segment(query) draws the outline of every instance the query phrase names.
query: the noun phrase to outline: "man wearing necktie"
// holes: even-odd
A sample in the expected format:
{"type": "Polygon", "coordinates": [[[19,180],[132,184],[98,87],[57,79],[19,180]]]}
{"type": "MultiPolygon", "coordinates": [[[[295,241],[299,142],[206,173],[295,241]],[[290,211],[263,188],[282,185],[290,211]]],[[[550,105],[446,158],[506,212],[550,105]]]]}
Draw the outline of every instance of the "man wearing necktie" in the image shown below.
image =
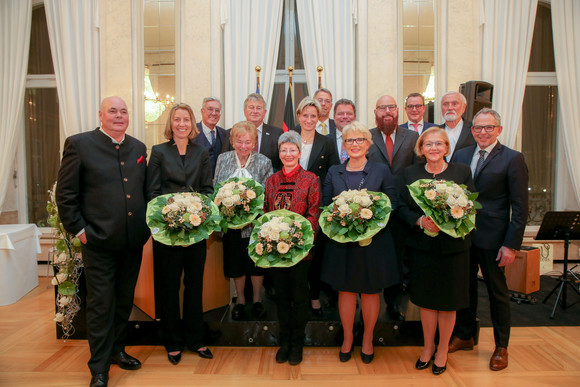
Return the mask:
{"type": "Polygon", "coordinates": [[[201,135],[196,136],[193,142],[202,146],[209,150],[210,160],[212,167],[212,176],[215,171],[217,159],[220,154],[229,150],[230,146],[229,136],[227,131],[217,125],[221,117],[221,101],[215,97],[207,97],[203,99],[201,111],[202,121],[196,124],[198,130],[201,135]]]}
{"type": "Polygon", "coordinates": [[[508,364],[508,354],[507,349],[510,333],[510,302],[504,268],[515,260],[515,252],[521,245],[528,216],[528,170],[522,154],[501,144],[497,139],[502,130],[501,117],[492,109],[484,108],[475,115],[471,129],[476,144],[459,150],[454,155],[452,161],[470,165],[472,171],[474,184],[479,193],[478,200],[482,206],[476,217],[476,229],[471,233],[472,243],[470,254],[470,304],[468,308],[458,311],[454,334],[450,341],[449,352],[473,349],[478,296],[477,283],[477,275],[480,267],[488,291],[491,315],[494,333],[495,349],[489,363],[490,369],[495,371],[505,369],[508,364]]]}
{"type": "Polygon", "coordinates": [[[334,110],[334,115],[336,127],[335,137],[336,141],[335,142],[337,152],[342,164],[348,157],[345,147],[342,141],[342,129],[356,119],[356,107],[353,101],[346,99],[340,99],[335,103],[334,110]]]}
{"type": "Polygon", "coordinates": [[[432,123],[426,122],[423,119],[426,108],[424,98],[422,94],[414,92],[408,95],[405,101],[405,111],[409,121],[401,125],[402,127],[413,130],[420,135],[423,131],[429,128],[437,125],[432,123]]]}

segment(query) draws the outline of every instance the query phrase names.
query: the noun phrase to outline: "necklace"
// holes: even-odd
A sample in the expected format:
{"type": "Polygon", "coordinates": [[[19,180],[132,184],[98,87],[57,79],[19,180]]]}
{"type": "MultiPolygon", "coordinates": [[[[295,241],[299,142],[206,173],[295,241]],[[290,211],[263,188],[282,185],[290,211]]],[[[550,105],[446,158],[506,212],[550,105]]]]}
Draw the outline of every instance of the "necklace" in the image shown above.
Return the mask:
{"type": "Polygon", "coordinates": [[[312,143],[313,142],[313,138],[312,140],[301,139],[303,144],[307,145],[308,144],[312,143]]]}
{"type": "Polygon", "coordinates": [[[442,173],[446,168],[447,164],[444,160],[441,170],[438,173],[429,171],[427,167],[427,162],[424,166],[425,170],[430,174],[433,174],[434,179],[436,175],[442,173]]]}
{"type": "Polygon", "coordinates": [[[347,164],[347,170],[352,171],[362,171],[366,165],[368,161],[368,159],[365,159],[364,163],[359,167],[355,168],[351,167],[351,165],[350,160],[347,164]]]}

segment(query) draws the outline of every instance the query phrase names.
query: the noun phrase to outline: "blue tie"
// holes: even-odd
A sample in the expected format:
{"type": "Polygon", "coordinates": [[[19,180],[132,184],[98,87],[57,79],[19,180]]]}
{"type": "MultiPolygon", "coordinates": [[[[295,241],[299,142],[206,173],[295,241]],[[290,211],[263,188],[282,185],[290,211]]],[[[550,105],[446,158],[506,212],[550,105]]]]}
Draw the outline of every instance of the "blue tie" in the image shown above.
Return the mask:
{"type": "Polygon", "coordinates": [[[214,144],[216,139],[215,134],[215,130],[211,130],[210,132],[211,136],[211,145],[213,145],[214,144]]]}

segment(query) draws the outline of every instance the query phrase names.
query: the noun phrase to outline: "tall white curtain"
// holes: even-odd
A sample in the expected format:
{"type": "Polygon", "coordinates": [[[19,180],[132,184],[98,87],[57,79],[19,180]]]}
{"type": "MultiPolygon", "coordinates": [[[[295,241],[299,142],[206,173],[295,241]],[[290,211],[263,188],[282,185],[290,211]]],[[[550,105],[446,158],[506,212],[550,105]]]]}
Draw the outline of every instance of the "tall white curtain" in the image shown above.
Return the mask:
{"type": "Polygon", "coordinates": [[[563,133],[565,153],[574,191],[576,198],[580,198],[580,152],[580,131],[577,126],[580,121],[580,17],[580,3],[576,0],[552,0],[551,5],[555,62],[558,85],[559,103],[559,115],[561,124],[560,129],[563,133]]]}
{"type": "Polygon", "coordinates": [[[225,93],[224,106],[226,127],[230,128],[235,123],[243,119],[243,102],[250,93],[256,92],[256,76],[255,67],[259,65],[262,69],[260,73],[261,94],[269,107],[271,100],[279,48],[283,7],[283,0],[222,0],[221,21],[224,37],[224,71],[225,93]]]}
{"type": "Polygon", "coordinates": [[[99,124],[98,115],[100,100],[99,54],[98,15],[98,0],[44,0],[47,23],[59,99],[59,108],[66,136],[94,129],[99,124]]]}
{"type": "Polygon", "coordinates": [[[357,21],[357,0],[296,0],[297,12],[304,63],[309,93],[312,95],[318,87],[318,74],[316,69],[319,65],[324,67],[321,76],[321,86],[330,90],[333,94],[333,99],[346,98],[355,100],[355,25],[357,21]]]}
{"type": "Polygon", "coordinates": [[[482,79],[494,85],[492,106],[502,117],[503,132],[500,136],[500,141],[509,147],[514,147],[516,143],[516,135],[520,124],[523,101],[537,6],[537,0],[483,0],[484,12],[484,19],[482,53],[482,79]]]}
{"type": "Polygon", "coordinates": [[[0,0],[0,212],[4,202],[12,173],[12,169],[18,142],[21,136],[21,127],[18,122],[24,107],[24,96],[28,63],[31,27],[32,5],[31,0],[14,1],[10,0],[0,0]]]}

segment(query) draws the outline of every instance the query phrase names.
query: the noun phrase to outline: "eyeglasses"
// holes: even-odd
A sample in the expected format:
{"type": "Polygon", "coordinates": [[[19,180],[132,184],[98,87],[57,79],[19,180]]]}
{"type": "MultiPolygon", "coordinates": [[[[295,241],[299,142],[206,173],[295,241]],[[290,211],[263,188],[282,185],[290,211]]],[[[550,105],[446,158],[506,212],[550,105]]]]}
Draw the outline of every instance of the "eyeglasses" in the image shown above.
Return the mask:
{"type": "Polygon", "coordinates": [[[350,145],[351,145],[356,142],[356,144],[361,145],[368,139],[361,137],[357,138],[349,138],[344,140],[345,144],[350,145]]]}
{"type": "Polygon", "coordinates": [[[219,108],[207,107],[209,108],[204,108],[207,112],[211,113],[215,113],[219,114],[221,111],[221,109],[219,108]]]}
{"type": "Polygon", "coordinates": [[[441,148],[445,146],[447,144],[444,142],[426,142],[422,145],[426,148],[433,148],[431,147],[441,148]]]}
{"type": "Polygon", "coordinates": [[[316,100],[321,104],[332,104],[332,100],[329,99],[325,99],[321,98],[316,100]]]}
{"type": "Polygon", "coordinates": [[[472,129],[474,133],[481,133],[483,129],[484,131],[488,133],[492,133],[496,127],[500,126],[498,125],[484,125],[486,126],[479,125],[475,125],[477,126],[472,126],[472,129]]]}
{"type": "Polygon", "coordinates": [[[415,105],[406,105],[406,108],[412,110],[419,110],[426,105],[422,104],[417,104],[415,105]]]}
{"type": "Polygon", "coordinates": [[[397,109],[397,105],[381,105],[376,107],[376,110],[383,111],[387,110],[388,109],[390,111],[395,111],[397,109]]]}

